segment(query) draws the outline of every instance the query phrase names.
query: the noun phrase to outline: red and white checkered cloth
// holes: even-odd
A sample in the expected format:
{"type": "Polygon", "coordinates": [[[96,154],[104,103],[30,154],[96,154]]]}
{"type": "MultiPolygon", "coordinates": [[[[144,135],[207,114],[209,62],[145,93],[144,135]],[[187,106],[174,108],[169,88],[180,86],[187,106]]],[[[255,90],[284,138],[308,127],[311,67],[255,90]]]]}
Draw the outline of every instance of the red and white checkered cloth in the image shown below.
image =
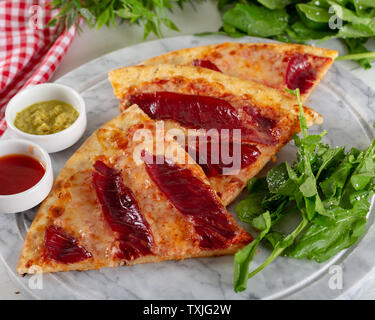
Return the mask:
{"type": "Polygon", "coordinates": [[[28,86],[48,81],[56,69],[71,43],[76,32],[76,28],[73,27],[59,35],[57,26],[51,27],[44,27],[52,16],[56,15],[56,11],[51,9],[48,5],[48,0],[41,1],[25,0],[4,0],[0,2],[0,136],[4,133],[6,126],[4,115],[6,106],[10,99],[20,90],[28,86]]]}

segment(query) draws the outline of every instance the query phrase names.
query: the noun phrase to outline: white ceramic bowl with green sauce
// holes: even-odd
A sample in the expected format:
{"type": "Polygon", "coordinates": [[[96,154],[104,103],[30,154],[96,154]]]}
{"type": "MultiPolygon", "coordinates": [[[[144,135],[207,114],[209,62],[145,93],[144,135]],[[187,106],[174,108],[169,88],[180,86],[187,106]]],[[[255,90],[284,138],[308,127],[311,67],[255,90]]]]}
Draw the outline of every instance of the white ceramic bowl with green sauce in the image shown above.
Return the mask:
{"type": "Polygon", "coordinates": [[[46,83],[29,87],[21,91],[11,99],[7,106],[5,114],[7,125],[11,136],[26,139],[34,142],[41,146],[49,153],[57,152],[65,149],[71,146],[79,140],[85,131],[87,123],[85,103],[80,94],[73,89],[65,85],[50,83],[46,83]],[[67,128],[54,134],[39,135],[27,133],[17,128],[14,124],[15,119],[17,114],[34,103],[52,100],[58,100],[69,104],[75,108],[79,113],[78,118],[67,128]]]}

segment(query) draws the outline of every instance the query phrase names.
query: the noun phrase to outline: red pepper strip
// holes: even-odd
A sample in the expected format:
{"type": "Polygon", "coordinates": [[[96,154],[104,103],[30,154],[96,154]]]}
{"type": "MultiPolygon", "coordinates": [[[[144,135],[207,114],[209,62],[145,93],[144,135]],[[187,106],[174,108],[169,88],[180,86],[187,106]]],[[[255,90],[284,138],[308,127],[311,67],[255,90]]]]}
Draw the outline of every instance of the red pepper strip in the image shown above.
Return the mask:
{"type": "Polygon", "coordinates": [[[231,241],[236,235],[235,227],[227,217],[225,208],[217,198],[215,193],[210,186],[193,175],[192,171],[173,163],[168,159],[156,159],[163,156],[152,156],[147,154],[145,158],[146,169],[149,175],[159,188],[179,211],[184,215],[190,218],[194,225],[194,228],[199,237],[199,244],[202,249],[220,249],[228,247],[231,241]]]}
{"type": "Polygon", "coordinates": [[[212,71],[222,72],[216,65],[209,60],[206,60],[196,59],[194,60],[193,61],[193,66],[196,66],[204,68],[214,70],[212,71]]]}
{"type": "Polygon", "coordinates": [[[121,174],[114,169],[109,167],[101,161],[96,161],[93,167],[97,170],[93,173],[93,184],[105,218],[113,231],[117,233],[117,239],[119,242],[120,253],[118,255],[120,259],[132,260],[147,255],[152,254],[152,248],[154,241],[149,225],[143,216],[136,200],[131,190],[124,185],[122,179],[121,174]]]}
{"type": "Polygon", "coordinates": [[[266,145],[275,145],[278,141],[278,135],[267,128],[262,127],[265,117],[259,118],[259,115],[254,115],[254,120],[252,115],[248,113],[253,121],[242,121],[236,109],[228,102],[222,99],[206,96],[190,95],[171,92],[158,92],[154,93],[144,93],[136,94],[126,97],[131,104],[136,104],[149,116],[153,119],[160,120],[173,120],[188,128],[203,129],[216,129],[220,132],[221,129],[241,129],[241,142],[249,142],[258,143],[266,145]]]}
{"type": "Polygon", "coordinates": [[[91,253],[86,250],[86,249],[79,245],[77,239],[69,235],[65,232],[63,228],[56,226],[52,225],[46,228],[44,243],[45,253],[47,257],[58,262],[66,264],[75,263],[85,260],[92,257],[91,253]]]}
{"type": "Polygon", "coordinates": [[[285,81],[288,88],[293,90],[299,88],[301,94],[306,93],[313,85],[316,78],[316,70],[312,66],[308,59],[307,55],[298,54],[291,57],[288,63],[286,71],[285,81]]]}

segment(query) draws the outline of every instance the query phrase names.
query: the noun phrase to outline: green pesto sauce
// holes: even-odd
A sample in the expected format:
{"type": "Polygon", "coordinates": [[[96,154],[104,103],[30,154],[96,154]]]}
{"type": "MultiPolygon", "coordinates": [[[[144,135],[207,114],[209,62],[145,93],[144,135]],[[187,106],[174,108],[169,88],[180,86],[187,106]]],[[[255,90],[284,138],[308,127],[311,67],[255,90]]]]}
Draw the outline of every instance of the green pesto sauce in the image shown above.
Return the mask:
{"type": "Polygon", "coordinates": [[[15,126],[20,130],[30,134],[41,135],[47,135],[59,132],[69,127],[75,122],[79,115],[78,111],[74,107],[67,103],[57,100],[49,100],[35,103],[17,113],[14,123],[15,126]]]}

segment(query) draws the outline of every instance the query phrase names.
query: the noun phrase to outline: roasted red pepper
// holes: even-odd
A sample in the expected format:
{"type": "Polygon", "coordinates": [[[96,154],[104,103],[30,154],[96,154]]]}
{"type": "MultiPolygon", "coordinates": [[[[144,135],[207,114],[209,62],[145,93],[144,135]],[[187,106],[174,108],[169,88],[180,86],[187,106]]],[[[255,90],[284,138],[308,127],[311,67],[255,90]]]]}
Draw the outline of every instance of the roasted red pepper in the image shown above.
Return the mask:
{"type": "Polygon", "coordinates": [[[196,59],[194,60],[193,61],[193,66],[196,66],[204,68],[214,70],[212,71],[222,72],[214,63],[209,60],[206,60],[196,59]]]}
{"type": "Polygon", "coordinates": [[[91,253],[84,248],[78,244],[78,240],[76,238],[69,235],[65,232],[63,228],[51,225],[46,229],[44,242],[45,256],[57,262],[66,264],[75,263],[85,260],[92,257],[91,253]]]}
{"type": "Polygon", "coordinates": [[[171,162],[169,159],[157,159],[157,157],[146,154],[145,158],[146,170],[151,178],[176,208],[192,222],[195,230],[199,237],[199,244],[202,249],[219,249],[229,247],[231,240],[236,236],[235,227],[227,217],[225,208],[220,202],[212,188],[194,175],[191,170],[171,162]]]}
{"type": "Polygon", "coordinates": [[[222,148],[221,150],[222,145],[220,142],[202,141],[206,143],[206,148],[199,148],[201,141],[197,139],[196,143],[187,145],[185,149],[202,168],[204,171],[207,177],[211,177],[221,175],[224,173],[224,168],[231,169],[242,169],[247,167],[254,163],[260,155],[260,151],[256,146],[247,144],[238,144],[230,142],[228,146],[228,151],[226,156],[233,159],[233,161],[229,163],[224,163],[228,161],[223,161],[222,148]],[[240,154],[234,154],[234,150],[240,150],[240,154]],[[236,163],[240,164],[238,168],[232,168],[236,163]],[[239,161],[235,161],[233,157],[240,157],[239,161]]]}
{"type": "Polygon", "coordinates": [[[286,72],[285,81],[288,88],[293,90],[299,88],[301,94],[306,93],[313,85],[316,78],[316,71],[313,67],[309,61],[308,56],[303,54],[296,54],[290,58],[288,62],[286,72]]]}
{"type": "Polygon", "coordinates": [[[121,174],[114,169],[109,167],[101,161],[96,161],[94,165],[95,171],[93,174],[93,184],[105,218],[112,230],[117,233],[117,239],[119,242],[120,253],[118,255],[120,259],[132,260],[142,256],[152,254],[152,249],[154,242],[152,234],[149,225],[143,216],[136,200],[131,190],[124,185],[121,174]]]}
{"type": "MultiPolygon", "coordinates": [[[[262,122],[266,122],[264,117],[250,115],[249,119],[242,119],[235,108],[228,102],[222,99],[206,96],[191,95],[168,92],[158,92],[154,93],[145,93],[135,94],[127,97],[129,103],[136,104],[148,115],[153,119],[160,120],[173,120],[188,128],[203,129],[216,129],[220,132],[221,129],[241,129],[241,142],[247,142],[258,143],[266,145],[275,145],[278,141],[278,136],[275,128],[273,131],[262,127],[262,122]]],[[[270,118],[269,123],[273,122],[270,118]]],[[[247,107],[253,109],[255,107],[247,107]]]]}

